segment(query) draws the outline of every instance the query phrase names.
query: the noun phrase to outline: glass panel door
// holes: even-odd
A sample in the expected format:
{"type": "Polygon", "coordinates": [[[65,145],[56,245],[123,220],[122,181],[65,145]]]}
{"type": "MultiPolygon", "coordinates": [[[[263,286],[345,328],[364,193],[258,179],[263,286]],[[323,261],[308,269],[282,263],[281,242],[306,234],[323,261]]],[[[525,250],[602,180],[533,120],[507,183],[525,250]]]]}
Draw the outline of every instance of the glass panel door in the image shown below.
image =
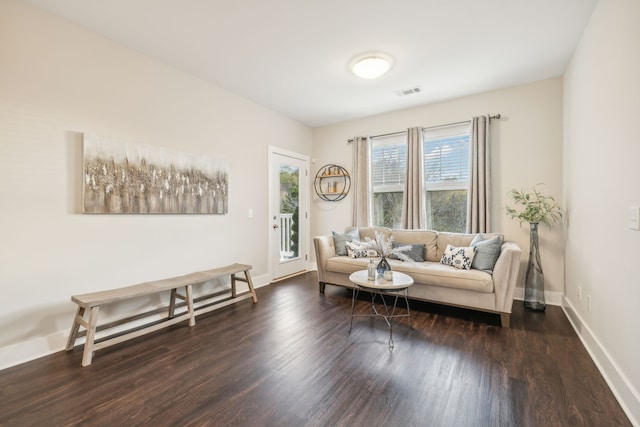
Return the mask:
{"type": "Polygon", "coordinates": [[[270,255],[273,277],[278,278],[294,274],[302,271],[306,271],[308,259],[308,234],[309,230],[307,209],[309,181],[308,176],[308,159],[303,156],[277,149],[272,147],[270,165],[270,255]]]}

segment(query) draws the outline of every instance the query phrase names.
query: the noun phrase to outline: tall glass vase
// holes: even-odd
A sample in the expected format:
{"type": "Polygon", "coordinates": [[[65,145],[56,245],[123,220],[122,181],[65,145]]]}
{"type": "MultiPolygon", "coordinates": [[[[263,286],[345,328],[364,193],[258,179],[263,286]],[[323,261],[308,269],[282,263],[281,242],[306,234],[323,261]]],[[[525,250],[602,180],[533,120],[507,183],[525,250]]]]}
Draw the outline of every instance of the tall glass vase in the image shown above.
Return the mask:
{"type": "Polygon", "coordinates": [[[544,295],[544,277],[540,260],[538,240],[538,223],[530,223],[530,249],[528,263],[526,272],[524,304],[525,308],[535,311],[544,311],[546,307],[544,295]]]}

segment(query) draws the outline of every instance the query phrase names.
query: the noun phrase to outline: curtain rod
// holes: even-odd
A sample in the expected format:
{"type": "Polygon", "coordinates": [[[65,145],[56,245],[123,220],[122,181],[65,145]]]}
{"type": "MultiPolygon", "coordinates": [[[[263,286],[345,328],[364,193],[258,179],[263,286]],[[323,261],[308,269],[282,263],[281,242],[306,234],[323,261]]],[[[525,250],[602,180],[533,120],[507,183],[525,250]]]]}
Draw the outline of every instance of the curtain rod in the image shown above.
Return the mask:
{"type": "MultiPolygon", "coordinates": [[[[390,136],[399,135],[404,133],[407,131],[398,131],[400,132],[395,132],[377,135],[371,136],[371,138],[390,136]]],[[[463,121],[446,124],[443,125],[433,126],[429,128],[424,128],[422,129],[427,129],[440,127],[456,125],[470,122],[470,120],[465,120],[467,121],[463,121]]],[[[489,119],[499,119],[501,118],[501,114],[498,114],[494,115],[488,115],[489,119]]],[[[347,140],[349,144],[353,142],[353,138],[351,138],[347,140]]]]}

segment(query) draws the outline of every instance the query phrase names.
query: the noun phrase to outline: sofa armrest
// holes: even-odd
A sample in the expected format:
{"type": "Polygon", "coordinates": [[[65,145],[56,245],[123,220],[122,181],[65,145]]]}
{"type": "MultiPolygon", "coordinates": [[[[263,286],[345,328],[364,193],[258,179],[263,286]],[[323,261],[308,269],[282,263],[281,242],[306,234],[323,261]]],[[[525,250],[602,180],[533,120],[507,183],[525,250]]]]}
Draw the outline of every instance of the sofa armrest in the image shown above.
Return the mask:
{"type": "Polygon", "coordinates": [[[521,250],[519,246],[514,242],[505,241],[502,246],[501,253],[494,267],[493,273],[493,277],[496,299],[496,309],[501,312],[507,313],[511,313],[514,292],[516,285],[520,266],[521,250]]]}
{"type": "Polygon", "coordinates": [[[322,284],[325,280],[326,270],[326,263],[329,258],[336,256],[336,253],[333,236],[329,235],[322,236],[317,236],[313,238],[318,272],[318,279],[322,284]]]}

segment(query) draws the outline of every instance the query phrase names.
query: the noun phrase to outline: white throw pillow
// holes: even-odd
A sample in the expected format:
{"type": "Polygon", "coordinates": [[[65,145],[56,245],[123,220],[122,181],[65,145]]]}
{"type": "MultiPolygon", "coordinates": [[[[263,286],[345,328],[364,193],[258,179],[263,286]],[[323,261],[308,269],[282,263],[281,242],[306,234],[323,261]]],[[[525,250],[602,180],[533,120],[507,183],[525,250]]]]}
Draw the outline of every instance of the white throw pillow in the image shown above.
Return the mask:
{"type": "Polygon", "coordinates": [[[351,241],[346,241],[345,244],[347,251],[348,257],[353,258],[376,257],[377,255],[376,250],[370,249],[365,245],[359,242],[351,241]]]}
{"type": "Polygon", "coordinates": [[[455,247],[449,244],[444,252],[440,262],[443,264],[452,266],[459,269],[463,269],[467,270],[471,268],[472,262],[475,255],[475,248],[471,247],[455,247]]]}

